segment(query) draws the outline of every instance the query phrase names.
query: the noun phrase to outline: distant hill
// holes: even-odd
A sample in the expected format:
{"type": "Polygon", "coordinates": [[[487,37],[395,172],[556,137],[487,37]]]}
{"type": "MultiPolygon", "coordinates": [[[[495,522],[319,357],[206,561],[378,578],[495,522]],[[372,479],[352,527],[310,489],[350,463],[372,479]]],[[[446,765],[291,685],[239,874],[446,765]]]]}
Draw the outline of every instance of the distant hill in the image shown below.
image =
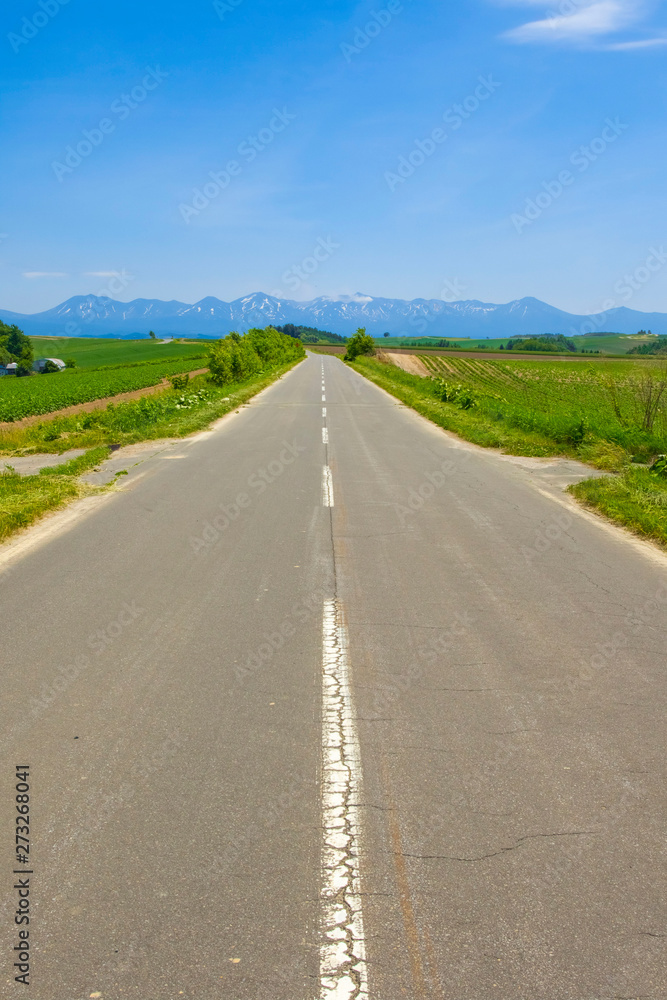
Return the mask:
{"type": "Polygon", "coordinates": [[[30,315],[0,310],[0,320],[17,324],[29,335],[133,337],[154,330],[159,336],[220,337],[232,330],[244,331],[254,326],[291,324],[327,331],[346,337],[363,325],[373,337],[382,337],[385,332],[397,337],[432,336],[439,337],[502,338],[550,333],[571,336],[599,331],[632,334],[643,328],[667,336],[667,314],[641,312],[621,307],[593,316],[569,314],[530,296],[501,305],[475,301],[446,302],[438,299],[401,300],[361,295],[318,298],[308,302],[280,299],[261,292],[226,303],[211,296],[192,305],[173,300],[138,299],[125,303],[92,295],[76,296],[49,310],[30,315]]]}
{"type": "Polygon", "coordinates": [[[329,332],[306,326],[296,326],[293,324],[289,323],[282,326],[276,326],[279,331],[299,339],[306,344],[328,343],[331,344],[345,344],[345,339],[343,336],[329,332]]]}

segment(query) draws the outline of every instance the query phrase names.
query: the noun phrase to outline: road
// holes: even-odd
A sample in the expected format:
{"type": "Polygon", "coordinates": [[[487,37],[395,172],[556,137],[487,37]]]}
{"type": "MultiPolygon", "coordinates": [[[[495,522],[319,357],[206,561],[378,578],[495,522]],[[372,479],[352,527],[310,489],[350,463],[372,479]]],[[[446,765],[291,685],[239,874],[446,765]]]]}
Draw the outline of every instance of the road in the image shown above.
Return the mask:
{"type": "Polygon", "coordinates": [[[665,647],[667,559],[572,505],[562,483],[583,473],[572,464],[503,458],[447,436],[330,356],[312,356],[214,430],[166,447],[130,470],[118,492],[51,520],[0,566],[3,650],[0,787],[3,882],[0,887],[1,997],[29,995],[14,979],[12,948],[19,945],[13,867],[15,764],[31,765],[30,996],[35,1000],[230,998],[234,1000],[399,1000],[667,998],[665,871],[665,647]]]}

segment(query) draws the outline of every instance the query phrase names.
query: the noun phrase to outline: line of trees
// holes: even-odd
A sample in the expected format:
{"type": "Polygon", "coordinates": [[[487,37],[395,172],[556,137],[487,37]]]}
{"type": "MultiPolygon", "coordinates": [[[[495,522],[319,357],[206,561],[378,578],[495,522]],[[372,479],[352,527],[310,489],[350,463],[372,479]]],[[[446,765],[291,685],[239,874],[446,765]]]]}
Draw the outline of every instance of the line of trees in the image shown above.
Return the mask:
{"type": "MultiPolygon", "coordinates": [[[[650,342],[632,347],[627,353],[630,355],[658,355],[667,354],[667,336],[659,336],[650,342]]],[[[640,334],[644,334],[646,331],[639,331],[640,334]]]]}
{"type": "Polygon", "coordinates": [[[520,338],[514,339],[510,339],[504,349],[509,350],[549,352],[556,352],[565,351],[576,352],[577,348],[575,342],[561,334],[544,334],[526,339],[520,338]]]}
{"type": "Polygon", "coordinates": [[[300,340],[285,334],[272,327],[268,327],[264,329],[255,328],[242,335],[237,332],[232,332],[226,337],[214,343],[209,354],[209,367],[212,380],[217,384],[222,386],[238,382],[257,374],[270,371],[284,364],[305,357],[305,350],[300,340]]]}
{"type": "Polygon", "coordinates": [[[275,329],[291,337],[299,339],[304,343],[309,343],[314,344],[319,342],[336,343],[345,343],[345,338],[339,335],[326,331],[301,325],[295,325],[291,323],[287,323],[282,326],[276,326],[275,329]]]}

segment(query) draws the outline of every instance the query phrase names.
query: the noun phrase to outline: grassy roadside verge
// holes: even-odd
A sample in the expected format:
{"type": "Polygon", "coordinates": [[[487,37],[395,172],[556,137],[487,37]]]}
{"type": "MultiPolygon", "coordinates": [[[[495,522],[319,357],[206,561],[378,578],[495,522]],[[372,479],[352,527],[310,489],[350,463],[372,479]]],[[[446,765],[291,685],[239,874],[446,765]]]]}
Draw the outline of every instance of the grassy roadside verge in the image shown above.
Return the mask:
{"type": "Polygon", "coordinates": [[[349,366],[437,425],[478,446],[500,449],[508,454],[541,457],[558,456],[574,458],[606,471],[615,471],[619,475],[588,479],[569,488],[569,492],[586,506],[642,536],[667,546],[667,479],[630,463],[630,455],[613,443],[599,439],[582,441],[577,445],[555,440],[541,433],[510,426],[474,410],[463,410],[452,404],[438,400],[430,390],[429,380],[367,357],[360,357],[349,366]]]}
{"type": "Polygon", "coordinates": [[[642,537],[652,539],[667,547],[667,479],[657,476],[646,469],[629,467],[619,477],[592,478],[569,487],[569,492],[586,506],[601,513],[610,520],[626,527],[642,537]]]}
{"type": "Polygon", "coordinates": [[[79,482],[78,476],[93,468],[108,456],[109,448],[105,446],[91,449],[81,456],[61,465],[41,469],[38,474],[23,476],[10,469],[0,474],[0,542],[6,540],[11,534],[29,525],[48,511],[59,507],[70,501],[96,491],[79,482]]]}
{"type": "Polygon", "coordinates": [[[10,470],[0,474],[0,542],[33,523],[41,516],[83,496],[99,492],[110,487],[95,488],[83,484],[78,477],[105,459],[111,444],[123,445],[168,437],[183,437],[206,428],[215,420],[234,410],[274,382],[299,362],[294,361],[270,372],[252,377],[242,382],[220,388],[200,376],[190,381],[187,389],[180,391],[169,389],[157,394],[82,415],[45,421],[25,428],[10,429],[0,434],[1,465],[11,465],[11,457],[42,453],[60,454],[70,449],[87,448],[85,454],[59,466],[42,469],[39,474],[22,476],[10,470]]]}

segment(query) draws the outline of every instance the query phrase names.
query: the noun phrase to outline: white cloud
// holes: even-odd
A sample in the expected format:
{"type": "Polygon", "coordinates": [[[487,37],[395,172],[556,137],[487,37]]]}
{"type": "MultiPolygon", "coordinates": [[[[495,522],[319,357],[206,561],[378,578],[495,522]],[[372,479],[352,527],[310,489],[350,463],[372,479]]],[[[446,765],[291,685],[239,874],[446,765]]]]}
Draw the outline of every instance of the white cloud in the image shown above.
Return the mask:
{"type": "MultiPolygon", "coordinates": [[[[648,8],[645,0],[558,0],[551,9],[545,10],[546,16],[539,20],[531,21],[504,33],[503,37],[512,42],[522,44],[560,44],[591,45],[617,51],[645,48],[663,44],[667,39],[660,38],[612,43],[605,40],[607,36],[635,25],[645,17],[648,8]]],[[[547,6],[548,0],[510,0],[514,5],[547,6]]]]}
{"type": "Polygon", "coordinates": [[[93,277],[100,277],[104,278],[115,277],[119,276],[120,272],[116,271],[99,271],[95,272],[84,272],[84,276],[93,277]]]}
{"type": "Polygon", "coordinates": [[[68,277],[69,275],[63,272],[44,272],[33,271],[29,272],[23,272],[22,276],[29,279],[48,278],[59,278],[68,277]]]}
{"type": "Polygon", "coordinates": [[[656,38],[608,44],[607,49],[611,51],[630,51],[640,49],[651,48],[667,44],[667,37],[660,37],[656,38]]]}

